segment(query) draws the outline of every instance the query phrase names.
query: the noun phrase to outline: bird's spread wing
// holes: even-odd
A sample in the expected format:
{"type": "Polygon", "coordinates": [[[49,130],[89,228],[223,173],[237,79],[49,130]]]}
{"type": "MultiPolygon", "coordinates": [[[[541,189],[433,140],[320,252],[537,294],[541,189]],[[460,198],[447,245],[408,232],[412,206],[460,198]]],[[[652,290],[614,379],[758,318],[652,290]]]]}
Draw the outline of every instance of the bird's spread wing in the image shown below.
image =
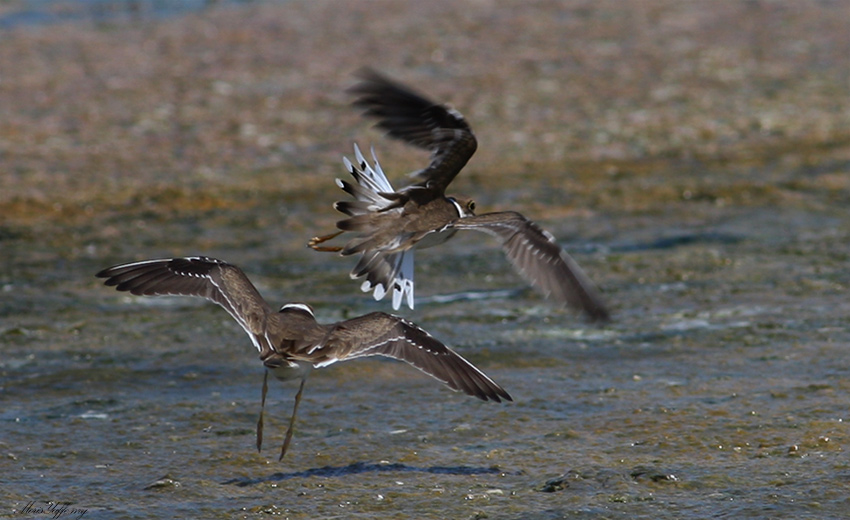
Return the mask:
{"type": "Polygon", "coordinates": [[[263,323],[271,309],[244,273],[238,267],[216,259],[204,257],[187,257],[183,258],[149,260],[119,265],[102,270],[95,275],[100,278],[107,278],[105,285],[140,296],[179,295],[201,297],[216,303],[225,309],[243,328],[249,335],[257,348],[262,351],[256,335],[263,333],[263,323]]]}
{"type": "Polygon", "coordinates": [[[403,202],[399,203],[402,197],[397,196],[381,167],[373,148],[371,152],[374,165],[370,165],[361,152],[357,144],[353,144],[356,164],[351,162],[347,157],[343,158],[344,165],[356,182],[356,185],[343,180],[337,179],[337,185],[356,199],[355,201],[340,201],[334,204],[335,209],[350,216],[395,210],[399,212],[403,202]]]}
{"type": "Polygon", "coordinates": [[[388,357],[407,362],[422,371],[441,381],[451,388],[482,399],[499,402],[503,399],[512,400],[510,396],[505,390],[472,364],[416,325],[402,318],[384,313],[376,312],[335,324],[325,343],[339,349],[339,360],[378,355],[388,357]]]}
{"type": "Polygon", "coordinates": [[[436,190],[440,195],[473,155],[477,147],[477,141],[464,117],[456,110],[437,104],[407,87],[391,80],[371,69],[362,69],[356,75],[362,80],[348,90],[356,97],[354,105],[365,110],[364,115],[378,120],[377,127],[386,131],[387,135],[432,152],[431,162],[426,168],[415,173],[417,185],[436,190]]]}
{"type": "Polygon", "coordinates": [[[518,271],[533,285],[543,291],[545,295],[559,302],[584,311],[591,319],[603,321],[610,319],[609,313],[595,286],[574,260],[556,243],[553,236],[519,213],[513,212],[497,212],[457,219],[453,226],[458,229],[470,229],[485,232],[498,238],[501,242],[506,255],[518,271]]]}

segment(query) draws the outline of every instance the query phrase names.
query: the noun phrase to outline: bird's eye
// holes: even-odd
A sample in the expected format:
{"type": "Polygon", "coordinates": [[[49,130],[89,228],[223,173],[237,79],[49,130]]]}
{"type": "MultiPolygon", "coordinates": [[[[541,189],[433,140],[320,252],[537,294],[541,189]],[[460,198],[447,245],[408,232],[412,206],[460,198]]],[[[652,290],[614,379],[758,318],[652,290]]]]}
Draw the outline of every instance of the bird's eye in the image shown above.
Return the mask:
{"type": "Polygon", "coordinates": [[[471,212],[475,210],[475,202],[473,201],[469,201],[467,204],[467,209],[471,212]]]}

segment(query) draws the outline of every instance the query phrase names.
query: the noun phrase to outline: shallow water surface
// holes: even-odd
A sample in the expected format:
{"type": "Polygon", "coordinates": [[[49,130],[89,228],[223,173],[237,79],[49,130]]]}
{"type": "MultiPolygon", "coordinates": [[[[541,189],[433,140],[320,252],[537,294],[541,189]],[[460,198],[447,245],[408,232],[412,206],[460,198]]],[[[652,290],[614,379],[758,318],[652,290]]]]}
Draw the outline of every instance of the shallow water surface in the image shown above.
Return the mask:
{"type": "MultiPolygon", "coordinates": [[[[4,275],[3,351],[3,501],[15,512],[31,501],[58,500],[87,509],[86,517],[251,517],[274,513],[290,518],[391,516],[400,511],[422,517],[563,518],[623,518],[646,515],[663,518],[807,516],[836,517],[848,504],[846,321],[849,305],[843,295],[846,218],[839,213],[762,208],[721,211],[705,206],[705,225],[671,225],[667,215],[637,225],[609,216],[587,225],[585,238],[573,244],[564,223],[543,221],[603,287],[617,317],[609,326],[589,326],[568,312],[554,308],[522,285],[487,237],[459,240],[420,254],[419,305],[412,318],[486,371],[514,395],[514,403],[485,403],[453,393],[409,367],[394,362],[354,361],[315,372],[308,382],[293,444],[283,463],[276,459],[295,387],[272,382],[268,405],[264,452],[253,448],[262,372],[249,341],[221,308],[189,299],[135,299],[100,285],[92,273],[111,263],[138,257],[128,251],[100,256],[97,238],[80,229],[81,254],[58,261],[48,247],[24,237],[3,239],[11,260],[4,275]]],[[[268,240],[245,255],[237,240],[219,255],[242,265],[270,301],[308,300],[327,322],[380,308],[346,279],[347,261],[292,247],[285,231],[280,241],[268,240]]],[[[194,226],[171,223],[168,237],[186,242],[185,254],[199,252],[194,226]]],[[[219,227],[204,233],[256,241],[255,230],[227,226],[221,214],[219,227]]]]}

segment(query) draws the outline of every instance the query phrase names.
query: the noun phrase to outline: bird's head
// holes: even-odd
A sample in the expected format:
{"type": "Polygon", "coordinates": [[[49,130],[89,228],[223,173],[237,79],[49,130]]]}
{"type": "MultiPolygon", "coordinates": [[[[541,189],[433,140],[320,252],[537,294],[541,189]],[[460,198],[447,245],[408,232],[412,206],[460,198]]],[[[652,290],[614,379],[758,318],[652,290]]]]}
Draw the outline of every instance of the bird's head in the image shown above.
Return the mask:
{"type": "Polygon", "coordinates": [[[464,196],[459,196],[455,197],[448,197],[456,206],[458,210],[460,218],[471,216],[474,216],[475,204],[474,200],[468,197],[464,196]]]}

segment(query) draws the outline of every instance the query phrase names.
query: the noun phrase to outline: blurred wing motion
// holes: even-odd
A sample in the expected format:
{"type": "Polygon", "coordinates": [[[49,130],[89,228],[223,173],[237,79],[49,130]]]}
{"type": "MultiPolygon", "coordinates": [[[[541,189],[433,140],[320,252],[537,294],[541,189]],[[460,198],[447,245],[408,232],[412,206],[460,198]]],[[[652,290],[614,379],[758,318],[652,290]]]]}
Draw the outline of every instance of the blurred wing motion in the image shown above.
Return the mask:
{"type": "Polygon", "coordinates": [[[414,173],[420,186],[429,188],[440,194],[444,194],[446,188],[473,155],[477,147],[477,141],[464,117],[456,110],[436,103],[406,86],[397,83],[371,69],[366,68],[357,72],[361,82],[347,90],[355,96],[354,106],[364,109],[364,115],[378,120],[377,127],[386,131],[388,136],[431,152],[431,162],[426,168],[414,173]]]}

